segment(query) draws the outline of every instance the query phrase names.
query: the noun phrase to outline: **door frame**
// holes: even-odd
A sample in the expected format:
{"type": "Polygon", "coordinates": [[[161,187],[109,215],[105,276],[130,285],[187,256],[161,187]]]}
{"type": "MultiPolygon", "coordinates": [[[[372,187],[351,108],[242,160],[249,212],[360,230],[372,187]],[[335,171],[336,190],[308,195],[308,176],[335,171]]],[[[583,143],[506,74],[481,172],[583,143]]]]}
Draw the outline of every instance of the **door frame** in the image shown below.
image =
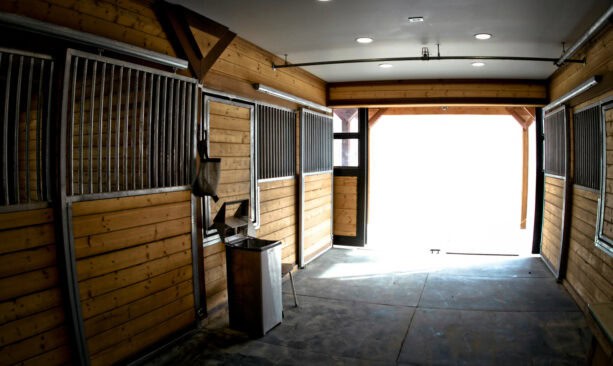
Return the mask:
{"type": "Polygon", "coordinates": [[[368,189],[368,108],[358,108],[358,132],[346,132],[334,133],[334,139],[358,139],[358,167],[350,167],[334,166],[333,171],[333,177],[357,177],[357,203],[356,226],[356,236],[333,235],[333,243],[336,245],[342,245],[362,247],[366,245],[367,237],[368,189]]]}

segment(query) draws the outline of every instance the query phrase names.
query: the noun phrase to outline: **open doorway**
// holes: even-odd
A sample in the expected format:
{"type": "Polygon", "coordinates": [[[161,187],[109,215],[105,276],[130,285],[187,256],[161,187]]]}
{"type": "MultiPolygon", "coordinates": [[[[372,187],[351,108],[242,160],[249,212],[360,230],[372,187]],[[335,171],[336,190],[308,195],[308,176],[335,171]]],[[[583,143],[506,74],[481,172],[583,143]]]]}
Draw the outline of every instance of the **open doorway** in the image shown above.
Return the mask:
{"type": "Polygon", "coordinates": [[[530,254],[532,241],[534,205],[534,174],[535,154],[533,150],[535,132],[534,123],[528,128],[529,154],[526,228],[520,229],[522,203],[523,145],[522,128],[512,115],[383,115],[370,129],[370,172],[368,242],[369,248],[423,253],[432,249],[439,249],[441,253],[502,254],[530,254]]]}

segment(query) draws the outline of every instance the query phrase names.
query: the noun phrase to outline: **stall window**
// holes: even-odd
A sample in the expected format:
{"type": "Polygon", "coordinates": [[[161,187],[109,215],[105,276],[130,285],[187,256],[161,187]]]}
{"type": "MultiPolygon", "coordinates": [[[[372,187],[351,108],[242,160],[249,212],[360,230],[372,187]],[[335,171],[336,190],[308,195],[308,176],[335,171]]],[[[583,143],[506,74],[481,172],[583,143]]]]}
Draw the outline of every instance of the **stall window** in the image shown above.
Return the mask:
{"type": "Polygon", "coordinates": [[[544,155],[545,159],[544,164],[545,173],[548,174],[558,176],[565,176],[565,121],[565,109],[561,109],[558,111],[547,115],[544,119],[544,132],[545,136],[544,147],[544,155]]]}
{"type": "Polygon", "coordinates": [[[288,177],[294,177],[296,168],[295,152],[296,126],[296,112],[276,107],[264,105],[257,105],[257,151],[258,179],[261,180],[288,177]]]}
{"type": "Polygon", "coordinates": [[[599,130],[600,118],[600,109],[598,105],[584,110],[574,113],[573,119],[574,141],[574,183],[581,186],[593,189],[598,189],[600,184],[600,153],[601,147],[599,130]]]}

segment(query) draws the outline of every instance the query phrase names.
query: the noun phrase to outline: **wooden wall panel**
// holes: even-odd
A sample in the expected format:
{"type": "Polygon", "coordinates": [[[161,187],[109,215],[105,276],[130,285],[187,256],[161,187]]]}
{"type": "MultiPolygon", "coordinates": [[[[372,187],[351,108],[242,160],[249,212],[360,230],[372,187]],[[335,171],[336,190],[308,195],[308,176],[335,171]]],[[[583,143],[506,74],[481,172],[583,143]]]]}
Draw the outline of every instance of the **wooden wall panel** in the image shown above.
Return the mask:
{"type": "Polygon", "coordinates": [[[542,236],[541,253],[544,258],[549,262],[556,271],[559,270],[560,250],[560,242],[562,233],[564,188],[564,180],[548,176],[545,179],[545,192],[544,215],[542,236]]]}
{"type": "MultiPolygon", "coordinates": [[[[251,129],[251,112],[250,108],[212,101],[209,106],[210,144],[209,153],[210,157],[221,157],[221,172],[218,190],[219,201],[215,203],[211,199],[211,218],[213,218],[224,202],[250,198],[250,173],[251,145],[250,141],[251,129]]],[[[226,212],[231,215],[234,212],[226,212]]]]}
{"type": "MultiPolygon", "coordinates": [[[[218,190],[219,201],[215,203],[211,199],[211,221],[224,202],[250,198],[250,158],[251,110],[248,108],[212,101],[209,108],[210,138],[210,157],[221,157],[221,172],[218,190]]],[[[204,248],[204,262],[206,301],[209,316],[215,317],[227,312],[227,283],[225,247],[223,243],[215,243],[204,248]]],[[[233,214],[232,208],[227,214],[233,214]]]]}
{"type": "Polygon", "coordinates": [[[173,56],[176,55],[154,12],[147,1],[127,0],[117,1],[107,0],[9,0],[0,2],[0,11],[15,13],[51,23],[105,37],[173,56]]]}
{"type": "Polygon", "coordinates": [[[296,180],[292,178],[291,179],[272,181],[259,183],[260,193],[260,227],[257,232],[257,236],[264,239],[277,240],[282,240],[282,263],[296,263],[296,180]]]}
{"type": "Polygon", "coordinates": [[[72,218],[80,296],[86,336],[92,364],[107,364],[119,362],[141,351],[151,345],[192,324],[195,320],[192,268],[191,237],[191,191],[173,192],[93,201],[77,202],[72,205],[72,218]]]}
{"type": "Polygon", "coordinates": [[[357,232],[357,177],[334,177],[334,221],[334,235],[347,236],[355,237],[357,232]]]}
{"type": "Polygon", "coordinates": [[[566,281],[566,285],[572,288],[571,294],[575,294],[575,299],[583,310],[587,312],[586,304],[590,304],[613,301],[613,261],[610,256],[595,246],[594,242],[597,211],[597,201],[600,193],[575,186],[573,192],[573,209],[571,221],[569,260],[566,281]]]}
{"type": "Polygon", "coordinates": [[[500,104],[543,105],[547,103],[547,91],[545,82],[533,81],[508,81],[502,80],[489,82],[457,80],[416,80],[412,81],[396,81],[333,83],[328,84],[328,106],[350,106],[389,105],[414,104],[476,104],[500,104]]]}
{"type": "Polygon", "coordinates": [[[328,249],[332,247],[332,201],[333,177],[332,173],[325,173],[323,174],[309,175],[305,177],[304,189],[303,224],[303,250],[304,262],[307,263],[328,249]]]}
{"type": "Polygon", "coordinates": [[[68,331],[65,325],[65,313],[63,307],[58,272],[52,209],[34,210],[0,214],[0,364],[17,364],[22,363],[33,364],[58,365],[70,362],[68,331]]]}
{"type": "Polygon", "coordinates": [[[586,64],[567,64],[557,70],[549,79],[549,93],[552,101],[571,90],[592,76],[597,75],[603,76],[603,81],[600,86],[594,88],[584,96],[590,97],[595,95],[595,93],[604,93],[611,89],[613,75],[613,27],[608,25],[600,34],[597,38],[590,42],[574,56],[572,58],[586,58],[586,64]]]}
{"type": "MultiPolygon", "coordinates": [[[[254,90],[252,84],[261,83],[320,104],[326,105],[326,97],[325,82],[320,79],[301,69],[284,69],[272,70],[272,63],[282,63],[283,60],[237,36],[230,44],[213,66],[211,70],[206,76],[204,82],[205,86],[215,89],[223,90],[254,99],[277,104],[289,108],[297,108],[296,104],[289,103],[280,99],[268,96],[254,90]]],[[[202,50],[207,48],[207,38],[196,33],[196,38],[199,42],[202,50]]]]}

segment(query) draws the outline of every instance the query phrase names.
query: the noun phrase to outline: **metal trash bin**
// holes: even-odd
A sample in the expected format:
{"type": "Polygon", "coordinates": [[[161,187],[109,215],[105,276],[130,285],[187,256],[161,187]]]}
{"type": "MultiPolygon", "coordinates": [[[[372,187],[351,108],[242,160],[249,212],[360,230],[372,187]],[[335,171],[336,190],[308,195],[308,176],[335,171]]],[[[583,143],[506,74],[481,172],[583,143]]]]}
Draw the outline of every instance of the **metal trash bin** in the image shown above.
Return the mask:
{"type": "Polygon", "coordinates": [[[229,319],[231,328],[244,331],[253,336],[262,336],[282,321],[281,246],[281,242],[245,237],[226,243],[226,249],[229,319]]]}
{"type": "Polygon", "coordinates": [[[227,285],[230,327],[234,329],[244,331],[253,336],[262,336],[282,321],[282,289],[281,266],[281,242],[254,238],[250,234],[254,232],[249,219],[249,199],[224,203],[214,219],[212,227],[216,228],[226,247],[227,285]],[[233,216],[226,217],[226,206],[240,204],[233,216]]]}

